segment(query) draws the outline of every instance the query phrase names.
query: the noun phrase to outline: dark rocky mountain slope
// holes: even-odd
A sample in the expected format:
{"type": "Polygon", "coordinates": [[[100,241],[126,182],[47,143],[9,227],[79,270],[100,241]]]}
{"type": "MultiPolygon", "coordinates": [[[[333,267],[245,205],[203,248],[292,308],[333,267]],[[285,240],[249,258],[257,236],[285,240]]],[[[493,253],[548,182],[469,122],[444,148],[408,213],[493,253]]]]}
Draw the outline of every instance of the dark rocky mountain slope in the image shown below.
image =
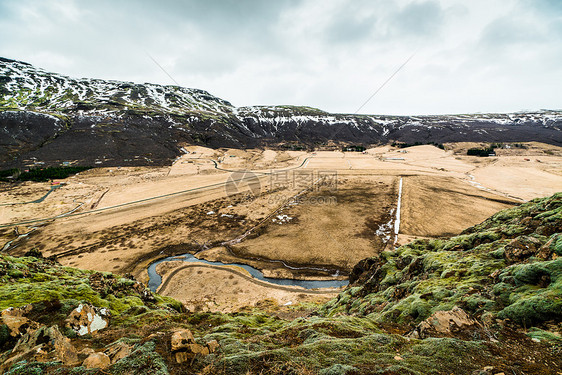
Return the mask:
{"type": "Polygon", "coordinates": [[[45,71],[23,62],[0,58],[0,166],[19,166],[35,159],[50,164],[76,160],[83,164],[121,165],[140,164],[167,164],[181,153],[181,146],[185,144],[205,145],[213,148],[224,147],[244,148],[261,147],[317,147],[329,142],[368,145],[399,141],[413,143],[468,141],[485,142],[509,142],[538,141],[562,146],[562,111],[543,111],[528,113],[428,116],[398,116],[333,114],[309,107],[275,106],[237,107],[202,90],[171,86],[91,79],[75,79],[45,71]]]}

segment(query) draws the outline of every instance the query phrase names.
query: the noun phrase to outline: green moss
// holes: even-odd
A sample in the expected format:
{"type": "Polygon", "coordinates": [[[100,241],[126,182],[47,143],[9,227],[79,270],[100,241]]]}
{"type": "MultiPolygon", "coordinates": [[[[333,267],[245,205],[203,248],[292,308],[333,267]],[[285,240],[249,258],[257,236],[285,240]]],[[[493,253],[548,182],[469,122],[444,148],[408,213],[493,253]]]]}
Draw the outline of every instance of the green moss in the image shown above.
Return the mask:
{"type": "Polygon", "coordinates": [[[510,302],[510,296],[514,289],[514,286],[501,282],[494,285],[492,291],[493,295],[497,298],[498,302],[502,304],[503,305],[508,305],[510,302]]]}
{"type": "MultiPolygon", "coordinates": [[[[29,257],[18,258],[0,255],[0,275],[5,272],[5,277],[0,278],[0,309],[11,307],[19,307],[27,304],[53,300],[60,301],[62,313],[67,314],[80,303],[88,303],[101,308],[109,308],[113,316],[117,321],[126,320],[127,316],[121,317],[125,312],[135,308],[146,307],[150,310],[165,308],[168,313],[173,310],[182,311],[182,304],[168,297],[155,296],[155,303],[147,306],[133,286],[134,281],[127,279],[117,279],[114,286],[119,292],[115,294],[107,294],[103,296],[90,286],[89,279],[93,272],[80,270],[69,267],[64,267],[45,259],[29,257]]],[[[114,280],[112,274],[105,274],[110,279],[114,280]]]]}
{"type": "Polygon", "coordinates": [[[8,276],[12,278],[20,278],[24,277],[24,273],[23,272],[19,270],[13,269],[8,271],[8,276]]]}
{"type": "Polygon", "coordinates": [[[334,364],[328,368],[320,370],[319,374],[322,375],[345,375],[351,373],[355,373],[359,370],[357,368],[348,365],[334,364]]]}
{"type": "Polygon", "coordinates": [[[560,320],[562,316],[562,301],[560,301],[558,296],[548,295],[543,295],[539,296],[532,296],[516,302],[502,310],[498,315],[501,318],[509,318],[523,325],[530,325],[549,320],[560,320]]]}
{"type": "Polygon", "coordinates": [[[541,262],[533,262],[535,263],[516,265],[511,269],[511,273],[515,281],[516,285],[530,284],[535,285],[544,282],[550,282],[558,280],[562,274],[562,257],[553,261],[541,262]]]}
{"type": "Polygon", "coordinates": [[[558,346],[562,346],[562,335],[558,332],[552,332],[533,327],[528,331],[527,335],[532,338],[537,339],[541,341],[545,341],[558,346]]]}
{"type": "Polygon", "coordinates": [[[50,369],[60,367],[60,363],[56,362],[48,362],[44,363],[34,362],[29,363],[26,361],[21,361],[12,366],[4,375],[39,375],[43,374],[50,369]]]}
{"type": "Polygon", "coordinates": [[[118,361],[107,369],[107,372],[114,374],[131,374],[162,375],[166,375],[169,373],[166,365],[163,359],[155,350],[155,346],[154,342],[150,341],[134,350],[132,354],[118,361]]]}
{"type": "Polygon", "coordinates": [[[479,342],[465,342],[461,340],[451,339],[408,340],[398,335],[372,333],[354,339],[330,337],[311,327],[301,329],[302,343],[296,346],[285,345],[275,349],[264,349],[265,336],[256,344],[247,346],[230,344],[220,349],[224,352],[220,357],[208,356],[201,365],[213,364],[215,368],[222,369],[223,373],[234,374],[257,373],[282,374],[319,373],[378,373],[373,370],[384,370],[385,374],[390,369],[395,369],[402,374],[435,374],[450,373],[452,365],[469,372],[478,369],[480,365],[474,361],[475,357],[487,359],[493,358],[486,346],[479,342]]]}

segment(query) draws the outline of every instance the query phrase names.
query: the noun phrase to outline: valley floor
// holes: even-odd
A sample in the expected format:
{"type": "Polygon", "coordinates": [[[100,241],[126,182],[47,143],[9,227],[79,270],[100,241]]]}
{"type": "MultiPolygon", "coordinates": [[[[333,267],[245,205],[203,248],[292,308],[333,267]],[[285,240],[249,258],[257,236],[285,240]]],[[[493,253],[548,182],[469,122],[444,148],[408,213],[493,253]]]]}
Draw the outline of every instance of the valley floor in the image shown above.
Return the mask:
{"type": "MultiPolygon", "coordinates": [[[[146,284],[148,265],[156,259],[189,252],[208,260],[247,264],[259,269],[268,277],[311,279],[345,278],[358,261],[418,238],[438,238],[455,234],[483,220],[498,211],[534,198],[553,194],[562,187],[562,150],[553,146],[531,143],[524,149],[498,150],[497,157],[482,158],[465,155],[470,144],[447,145],[448,152],[432,146],[418,146],[402,149],[386,146],[370,149],[363,153],[331,151],[303,152],[299,151],[215,150],[193,146],[170,167],[102,168],[90,170],[65,180],[65,185],[55,190],[41,203],[27,203],[43,196],[51,187],[46,183],[3,184],[0,194],[0,244],[8,254],[21,255],[34,248],[66,265],[86,269],[131,274],[146,284]],[[396,214],[400,179],[402,186],[399,232],[395,237],[396,214]]],[[[159,291],[181,301],[192,310],[233,311],[265,301],[273,301],[280,305],[322,300],[336,294],[339,290],[310,291],[296,287],[278,288],[255,284],[245,274],[201,266],[172,271],[183,266],[180,262],[165,262],[158,267],[165,286],[159,291]]]]}

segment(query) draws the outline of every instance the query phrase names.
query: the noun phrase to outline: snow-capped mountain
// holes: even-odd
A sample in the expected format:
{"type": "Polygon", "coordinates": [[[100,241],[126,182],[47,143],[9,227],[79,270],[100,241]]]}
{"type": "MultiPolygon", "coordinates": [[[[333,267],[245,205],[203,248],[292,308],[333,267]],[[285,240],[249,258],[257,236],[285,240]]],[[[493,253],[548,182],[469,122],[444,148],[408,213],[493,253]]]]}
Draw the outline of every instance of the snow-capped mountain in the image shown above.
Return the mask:
{"type": "Polygon", "coordinates": [[[233,108],[231,104],[221,99],[217,98],[202,90],[185,88],[176,86],[166,86],[147,83],[143,84],[136,84],[131,82],[113,81],[86,78],[76,79],[54,73],[50,73],[26,63],[4,59],[0,58],[1,95],[0,104],[4,106],[24,110],[58,111],[63,112],[81,110],[87,110],[91,114],[114,114],[124,109],[140,109],[157,111],[163,113],[183,113],[190,111],[212,113],[231,113],[233,108]]]}
{"type": "Polygon", "coordinates": [[[236,108],[228,102],[201,90],[172,86],[92,79],[76,79],[45,71],[23,62],[0,58],[0,162],[3,166],[21,164],[30,159],[53,163],[75,160],[86,163],[98,162],[107,165],[121,165],[145,163],[165,164],[176,158],[183,144],[199,144],[215,147],[236,147],[281,146],[291,144],[301,147],[314,147],[331,141],[367,145],[396,141],[413,142],[433,142],[472,141],[485,142],[538,141],[562,145],[562,111],[544,111],[529,113],[434,116],[400,116],[331,114],[314,108],[291,106],[261,106],[236,108]]]}

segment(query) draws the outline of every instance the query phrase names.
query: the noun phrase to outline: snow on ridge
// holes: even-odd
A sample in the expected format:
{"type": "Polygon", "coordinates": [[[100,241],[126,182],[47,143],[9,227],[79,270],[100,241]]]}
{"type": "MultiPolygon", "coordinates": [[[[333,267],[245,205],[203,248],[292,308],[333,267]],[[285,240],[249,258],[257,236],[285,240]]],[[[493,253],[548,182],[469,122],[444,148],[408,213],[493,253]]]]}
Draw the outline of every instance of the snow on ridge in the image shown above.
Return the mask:
{"type": "Polygon", "coordinates": [[[3,84],[8,93],[0,96],[0,100],[10,105],[23,109],[34,107],[42,107],[47,110],[66,109],[74,108],[78,101],[87,101],[93,104],[106,104],[111,101],[115,101],[126,107],[154,107],[165,112],[183,112],[192,110],[225,114],[231,112],[231,105],[227,102],[215,97],[203,90],[152,84],[137,84],[129,82],[82,78],[76,79],[54,73],[48,73],[42,70],[26,64],[15,62],[0,62],[0,74],[10,80],[3,84]],[[153,105],[147,105],[151,100],[153,105]]]}
{"type": "Polygon", "coordinates": [[[468,128],[476,122],[481,122],[509,127],[521,123],[534,123],[546,126],[562,121],[562,112],[546,110],[505,114],[468,114],[433,116],[403,116],[332,114],[308,107],[288,106],[270,106],[234,107],[229,103],[202,90],[168,85],[160,85],[148,83],[140,84],[131,82],[83,78],[75,79],[59,74],[51,73],[24,63],[0,61],[0,75],[10,79],[1,83],[7,93],[0,95],[0,105],[14,108],[49,111],[75,110],[81,101],[95,105],[93,109],[80,110],[81,115],[93,115],[98,114],[115,116],[123,114],[122,109],[148,109],[167,115],[182,114],[191,116],[187,121],[193,122],[201,115],[223,116],[232,119],[237,119],[240,127],[250,133],[254,133],[245,125],[245,119],[251,118],[263,125],[276,130],[294,124],[300,126],[311,122],[331,126],[341,124],[362,131],[376,132],[387,137],[392,130],[409,127],[430,129],[447,125],[468,128]]]}

